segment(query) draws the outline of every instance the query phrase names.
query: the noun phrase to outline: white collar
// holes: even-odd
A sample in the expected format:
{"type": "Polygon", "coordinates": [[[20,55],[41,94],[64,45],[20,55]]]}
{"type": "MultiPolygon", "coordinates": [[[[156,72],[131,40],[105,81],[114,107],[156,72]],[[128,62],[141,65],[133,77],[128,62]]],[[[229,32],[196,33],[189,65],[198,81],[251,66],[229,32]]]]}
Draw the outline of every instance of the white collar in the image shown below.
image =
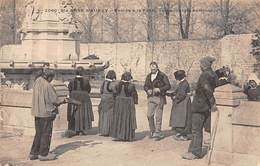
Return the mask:
{"type": "Polygon", "coordinates": [[[227,80],[229,78],[224,77],[220,77],[219,80],[227,80]]]}
{"type": "Polygon", "coordinates": [[[156,73],[151,73],[151,75],[157,75],[159,71],[158,72],[158,69],[156,73]]]}
{"type": "Polygon", "coordinates": [[[180,80],[181,83],[183,81],[187,78],[182,78],[184,79],[180,80]]]}
{"type": "Polygon", "coordinates": [[[82,76],[78,75],[76,75],[76,78],[82,78],[82,76]]]}
{"type": "Polygon", "coordinates": [[[105,80],[111,82],[114,80],[106,78],[105,80]]]}
{"type": "Polygon", "coordinates": [[[125,80],[121,80],[121,81],[126,83],[127,82],[131,82],[132,80],[127,81],[125,80]]]}

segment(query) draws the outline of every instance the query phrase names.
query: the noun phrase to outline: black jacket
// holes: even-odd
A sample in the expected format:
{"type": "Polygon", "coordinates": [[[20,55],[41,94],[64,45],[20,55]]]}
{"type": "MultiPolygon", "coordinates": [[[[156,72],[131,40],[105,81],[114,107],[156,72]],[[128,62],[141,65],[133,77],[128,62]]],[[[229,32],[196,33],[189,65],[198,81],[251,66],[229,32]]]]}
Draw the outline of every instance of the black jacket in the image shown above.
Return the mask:
{"type": "Polygon", "coordinates": [[[74,90],[78,90],[87,91],[89,94],[91,91],[91,87],[90,83],[88,79],[84,77],[79,77],[81,78],[74,78],[74,79],[70,81],[68,86],[69,92],[73,91],[74,90]]]}
{"type": "Polygon", "coordinates": [[[172,97],[175,96],[175,99],[174,99],[177,104],[178,104],[184,100],[188,94],[189,92],[190,94],[190,87],[188,82],[185,78],[185,80],[179,83],[178,87],[174,93],[173,92],[172,97]]]}
{"type": "Polygon", "coordinates": [[[196,86],[195,94],[194,98],[192,102],[192,112],[208,112],[215,103],[215,99],[213,94],[216,87],[217,86],[218,78],[214,71],[210,68],[202,72],[197,83],[197,88],[196,86]]]}
{"type": "Polygon", "coordinates": [[[144,86],[144,89],[147,94],[148,90],[153,90],[154,88],[158,88],[160,89],[160,93],[158,94],[154,94],[157,96],[162,96],[164,98],[164,102],[166,105],[166,96],[165,98],[166,91],[170,89],[171,87],[168,77],[162,72],[160,71],[158,71],[158,73],[156,77],[152,82],[151,79],[151,73],[147,75],[144,86]]]}
{"type": "Polygon", "coordinates": [[[137,92],[134,84],[128,82],[124,82],[120,81],[118,85],[116,87],[117,94],[116,95],[118,96],[123,93],[120,92],[124,91],[123,95],[124,94],[127,97],[132,97],[134,101],[135,104],[138,104],[138,94],[137,92]]]}

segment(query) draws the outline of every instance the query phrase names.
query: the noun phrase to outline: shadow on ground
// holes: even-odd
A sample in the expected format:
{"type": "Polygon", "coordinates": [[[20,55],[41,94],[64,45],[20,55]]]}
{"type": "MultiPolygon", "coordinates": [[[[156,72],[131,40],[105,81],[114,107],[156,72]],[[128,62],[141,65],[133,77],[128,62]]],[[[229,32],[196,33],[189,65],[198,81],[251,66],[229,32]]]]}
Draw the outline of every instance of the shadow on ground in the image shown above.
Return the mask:
{"type": "MultiPolygon", "coordinates": [[[[147,135],[149,138],[150,134],[150,131],[144,131],[140,132],[137,132],[135,135],[135,141],[138,141],[144,139],[147,135]]],[[[162,131],[162,132],[164,136],[162,139],[165,139],[166,138],[174,135],[174,132],[171,130],[166,130],[162,131]]]]}
{"type": "Polygon", "coordinates": [[[75,150],[81,147],[87,147],[85,146],[94,147],[96,145],[101,144],[103,143],[98,142],[94,142],[91,140],[89,141],[77,141],[61,145],[58,146],[54,149],[51,151],[54,153],[58,156],[59,156],[69,151],[75,150]]]}
{"type": "Polygon", "coordinates": [[[99,132],[99,128],[98,127],[94,127],[88,130],[87,131],[87,135],[97,135],[99,132]]]}
{"type": "Polygon", "coordinates": [[[22,134],[18,132],[8,132],[0,131],[0,139],[3,138],[8,138],[13,137],[22,136],[22,134]]]}
{"type": "Polygon", "coordinates": [[[149,136],[149,131],[143,131],[141,132],[136,132],[135,135],[135,141],[138,141],[143,139],[147,136],[149,136]]]}

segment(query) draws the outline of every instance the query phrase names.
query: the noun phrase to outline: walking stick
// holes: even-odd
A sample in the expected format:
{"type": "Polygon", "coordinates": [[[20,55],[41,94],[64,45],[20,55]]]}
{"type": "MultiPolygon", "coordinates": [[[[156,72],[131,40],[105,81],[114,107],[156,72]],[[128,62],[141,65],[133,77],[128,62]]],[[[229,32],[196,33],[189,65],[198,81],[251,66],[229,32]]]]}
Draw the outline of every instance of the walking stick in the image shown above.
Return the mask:
{"type": "Polygon", "coordinates": [[[219,110],[217,110],[217,113],[215,122],[213,126],[213,130],[211,134],[210,135],[211,139],[212,137],[212,142],[208,149],[209,152],[208,163],[207,165],[209,166],[211,161],[212,152],[214,147],[215,138],[217,130],[218,123],[219,119],[219,110]],[[211,152],[210,150],[211,148],[211,152]]]}

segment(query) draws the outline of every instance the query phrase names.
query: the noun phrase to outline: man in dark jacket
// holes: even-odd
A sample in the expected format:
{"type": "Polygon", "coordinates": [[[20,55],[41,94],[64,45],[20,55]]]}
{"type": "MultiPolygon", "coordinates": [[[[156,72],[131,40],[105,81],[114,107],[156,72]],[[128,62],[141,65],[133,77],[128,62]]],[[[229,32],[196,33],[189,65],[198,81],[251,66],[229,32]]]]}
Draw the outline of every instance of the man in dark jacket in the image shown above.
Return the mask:
{"type": "Polygon", "coordinates": [[[151,73],[147,75],[144,86],[144,89],[147,94],[148,100],[148,110],[147,115],[149,124],[150,132],[150,138],[156,138],[156,140],[160,140],[164,137],[162,133],[161,132],[163,109],[164,104],[166,104],[166,97],[165,95],[167,90],[171,88],[168,77],[162,72],[158,69],[158,64],[155,62],[151,62],[150,65],[151,73]],[[155,117],[155,123],[154,120],[154,115],[155,117]]]}
{"type": "Polygon", "coordinates": [[[202,58],[200,61],[200,65],[202,72],[199,78],[196,89],[194,98],[192,104],[191,109],[192,107],[192,140],[190,144],[188,152],[183,155],[183,158],[191,160],[196,159],[202,157],[202,150],[203,132],[203,128],[208,118],[210,118],[210,110],[215,110],[216,108],[215,103],[215,99],[213,94],[215,89],[217,85],[217,80],[218,80],[217,76],[211,67],[212,64],[215,60],[215,58],[207,56],[207,57],[202,58]]]}

